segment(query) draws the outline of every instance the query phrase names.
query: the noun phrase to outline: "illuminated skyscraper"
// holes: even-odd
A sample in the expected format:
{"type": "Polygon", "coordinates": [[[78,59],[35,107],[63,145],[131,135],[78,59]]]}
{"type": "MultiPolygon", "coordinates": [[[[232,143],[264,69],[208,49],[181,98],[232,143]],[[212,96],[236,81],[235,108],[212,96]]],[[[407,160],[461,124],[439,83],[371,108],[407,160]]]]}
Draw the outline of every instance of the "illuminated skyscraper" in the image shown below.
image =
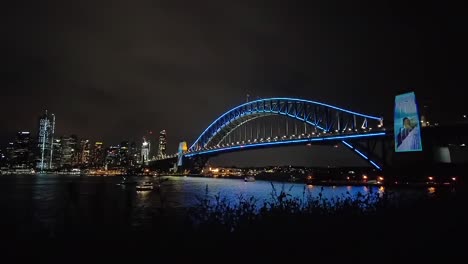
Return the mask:
{"type": "Polygon", "coordinates": [[[37,146],[39,150],[39,160],[37,166],[37,168],[41,171],[52,168],[53,154],[53,142],[55,130],[55,114],[48,114],[47,109],[44,115],[40,116],[39,123],[38,144],[37,146]]]}
{"type": "Polygon", "coordinates": [[[59,168],[61,166],[62,152],[62,148],[61,139],[59,138],[55,138],[53,141],[53,151],[52,168],[55,169],[59,168]]]}
{"type": "Polygon", "coordinates": [[[72,135],[68,137],[62,137],[61,142],[61,148],[62,154],[61,163],[61,167],[70,168],[76,166],[79,159],[78,143],[78,139],[76,135],[72,135]]]}
{"type": "Polygon", "coordinates": [[[80,161],[79,162],[81,166],[88,166],[90,162],[91,151],[90,146],[90,141],[86,139],[81,139],[80,144],[80,158],[79,156],[80,161]]]}
{"type": "Polygon", "coordinates": [[[11,154],[11,163],[12,167],[17,168],[30,168],[32,154],[30,150],[31,144],[30,132],[18,132],[17,134],[15,143],[13,145],[13,150],[11,154]]]}
{"type": "Polygon", "coordinates": [[[157,156],[158,159],[161,159],[166,157],[166,143],[167,145],[166,136],[166,131],[164,130],[162,130],[159,135],[159,144],[157,156]]]}
{"type": "Polygon", "coordinates": [[[104,166],[104,160],[105,156],[104,147],[102,142],[95,142],[94,146],[91,153],[91,163],[92,167],[97,168],[104,166]]]}
{"type": "Polygon", "coordinates": [[[119,165],[122,167],[127,167],[129,164],[129,142],[127,141],[123,141],[119,146],[119,165]]]}
{"type": "Polygon", "coordinates": [[[12,160],[14,153],[14,142],[9,142],[7,146],[6,145],[5,154],[5,158],[8,165],[11,165],[12,160]]]}
{"type": "Polygon", "coordinates": [[[129,164],[132,168],[133,167],[137,166],[138,162],[139,164],[141,159],[140,157],[140,153],[141,154],[135,142],[131,142],[129,146],[129,164]]]}
{"type": "Polygon", "coordinates": [[[120,157],[119,153],[120,149],[120,146],[109,146],[106,151],[105,166],[108,167],[113,168],[120,167],[120,157]]]}
{"type": "Polygon", "coordinates": [[[151,145],[149,141],[147,141],[145,137],[143,137],[143,141],[141,149],[141,162],[144,163],[149,161],[149,157],[151,145]]]}

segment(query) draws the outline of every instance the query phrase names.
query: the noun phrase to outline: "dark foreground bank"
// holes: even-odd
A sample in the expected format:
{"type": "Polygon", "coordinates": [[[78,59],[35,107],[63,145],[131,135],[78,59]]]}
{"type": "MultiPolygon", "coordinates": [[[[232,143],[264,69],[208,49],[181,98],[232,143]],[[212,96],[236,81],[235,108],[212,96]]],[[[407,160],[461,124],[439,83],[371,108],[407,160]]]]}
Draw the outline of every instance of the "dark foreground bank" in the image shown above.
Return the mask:
{"type": "Polygon", "coordinates": [[[255,206],[254,198],[246,198],[233,205],[219,197],[214,199],[202,198],[196,207],[188,209],[160,208],[152,212],[145,222],[137,225],[119,221],[101,221],[95,215],[91,223],[69,214],[74,211],[65,209],[60,216],[62,223],[53,229],[43,224],[31,223],[20,229],[5,217],[1,221],[2,257],[14,258],[17,262],[31,258],[37,261],[86,263],[122,261],[134,263],[142,261],[156,263],[160,260],[181,261],[193,261],[198,260],[223,262],[261,260],[295,259],[336,261],[397,262],[414,259],[418,262],[440,258],[445,262],[453,260],[458,257],[465,259],[468,255],[463,242],[467,236],[466,193],[463,189],[455,191],[446,189],[434,196],[409,202],[376,194],[340,198],[330,201],[319,196],[305,200],[290,197],[286,192],[278,191],[273,199],[262,206],[255,206]]]}

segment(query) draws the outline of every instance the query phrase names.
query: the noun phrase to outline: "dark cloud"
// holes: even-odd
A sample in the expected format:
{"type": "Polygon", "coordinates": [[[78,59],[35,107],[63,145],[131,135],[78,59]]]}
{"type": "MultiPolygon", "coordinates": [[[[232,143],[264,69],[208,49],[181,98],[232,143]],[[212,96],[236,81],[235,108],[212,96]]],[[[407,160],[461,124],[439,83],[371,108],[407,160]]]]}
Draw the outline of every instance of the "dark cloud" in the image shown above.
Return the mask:
{"type": "Polygon", "coordinates": [[[175,149],[179,140],[192,142],[211,121],[230,108],[243,102],[247,92],[253,97],[288,96],[318,100],[391,119],[394,95],[405,90],[415,90],[421,101],[428,102],[442,116],[453,116],[465,110],[462,87],[466,87],[467,81],[460,52],[466,30],[460,8],[449,1],[420,3],[403,1],[181,1],[120,0],[108,1],[85,0],[79,1],[14,1],[2,11],[2,108],[10,113],[0,117],[3,128],[0,135],[5,142],[16,130],[34,130],[37,117],[44,108],[57,114],[57,132],[64,134],[76,133],[80,136],[116,143],[125,138],[138,139],[148,130],[167,129],[170,141],[170,149],[175,149]]]}

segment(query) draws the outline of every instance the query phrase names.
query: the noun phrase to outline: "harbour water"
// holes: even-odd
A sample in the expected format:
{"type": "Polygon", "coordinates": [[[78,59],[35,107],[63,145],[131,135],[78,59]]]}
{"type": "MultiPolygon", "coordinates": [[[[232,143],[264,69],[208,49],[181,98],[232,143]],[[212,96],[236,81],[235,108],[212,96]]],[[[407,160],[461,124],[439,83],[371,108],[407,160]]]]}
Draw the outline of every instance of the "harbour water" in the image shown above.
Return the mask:
{"type": "MultiPolygon", "coordinates": [[[[301,183],[289,183],[261,181],[249,182],[239,179],[167,176],[158,191],[136,191],[135,185],[118,185],[122,180],[121,176],[106,177],[69,175],[2,175],[0,179],[0,204],[3,226],[15,227],[17,232],[35,232],[42,229],[52,230],[60,228],[64,221],[71,221],[82,226],[93,225],[99,223],[105,226],[116,226],[126,224],[139,227],[149,221],[161,207],[170,208],[187,208],[195,205],[207,194],[211,199],[216,195],[223,197],[230,203],[236,203],[240,197],[249,198],[253,196],[259,205],[266,201],[270,201],[275,190],[277,194],[282,190],[294,197],[300,199],[305,199],[309,196],[316,197],[321,193],[323,197],[329,199],[351,195],[364,194],[371,192],[381,194],[387,190],[381,187],[349,186],[312,186],[301,183]]],[[[426,195],[432,189],[426,189],[392,190],[400,195],[426,195]]],[[[156,182],[156,178],[150,177],[127,177],[127,181],[135,181],[139,183],[151,181],[156,182]]]]}

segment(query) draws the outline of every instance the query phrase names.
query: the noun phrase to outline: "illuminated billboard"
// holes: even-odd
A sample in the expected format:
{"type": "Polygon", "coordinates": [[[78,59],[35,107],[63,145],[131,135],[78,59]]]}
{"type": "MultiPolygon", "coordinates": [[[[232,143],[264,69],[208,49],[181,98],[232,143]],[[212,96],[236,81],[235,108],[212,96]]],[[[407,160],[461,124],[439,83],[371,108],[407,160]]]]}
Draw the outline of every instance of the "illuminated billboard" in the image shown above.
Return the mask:
{"type": "Polygon", "coordinates": [[[394,121],[394,128],[395,150],[397,152],[401,152],[422,151],[421,132],[420,127],[421,129],[416,100],[414,91],[406,94],[397,95],[395,98],[394,121]]]}

